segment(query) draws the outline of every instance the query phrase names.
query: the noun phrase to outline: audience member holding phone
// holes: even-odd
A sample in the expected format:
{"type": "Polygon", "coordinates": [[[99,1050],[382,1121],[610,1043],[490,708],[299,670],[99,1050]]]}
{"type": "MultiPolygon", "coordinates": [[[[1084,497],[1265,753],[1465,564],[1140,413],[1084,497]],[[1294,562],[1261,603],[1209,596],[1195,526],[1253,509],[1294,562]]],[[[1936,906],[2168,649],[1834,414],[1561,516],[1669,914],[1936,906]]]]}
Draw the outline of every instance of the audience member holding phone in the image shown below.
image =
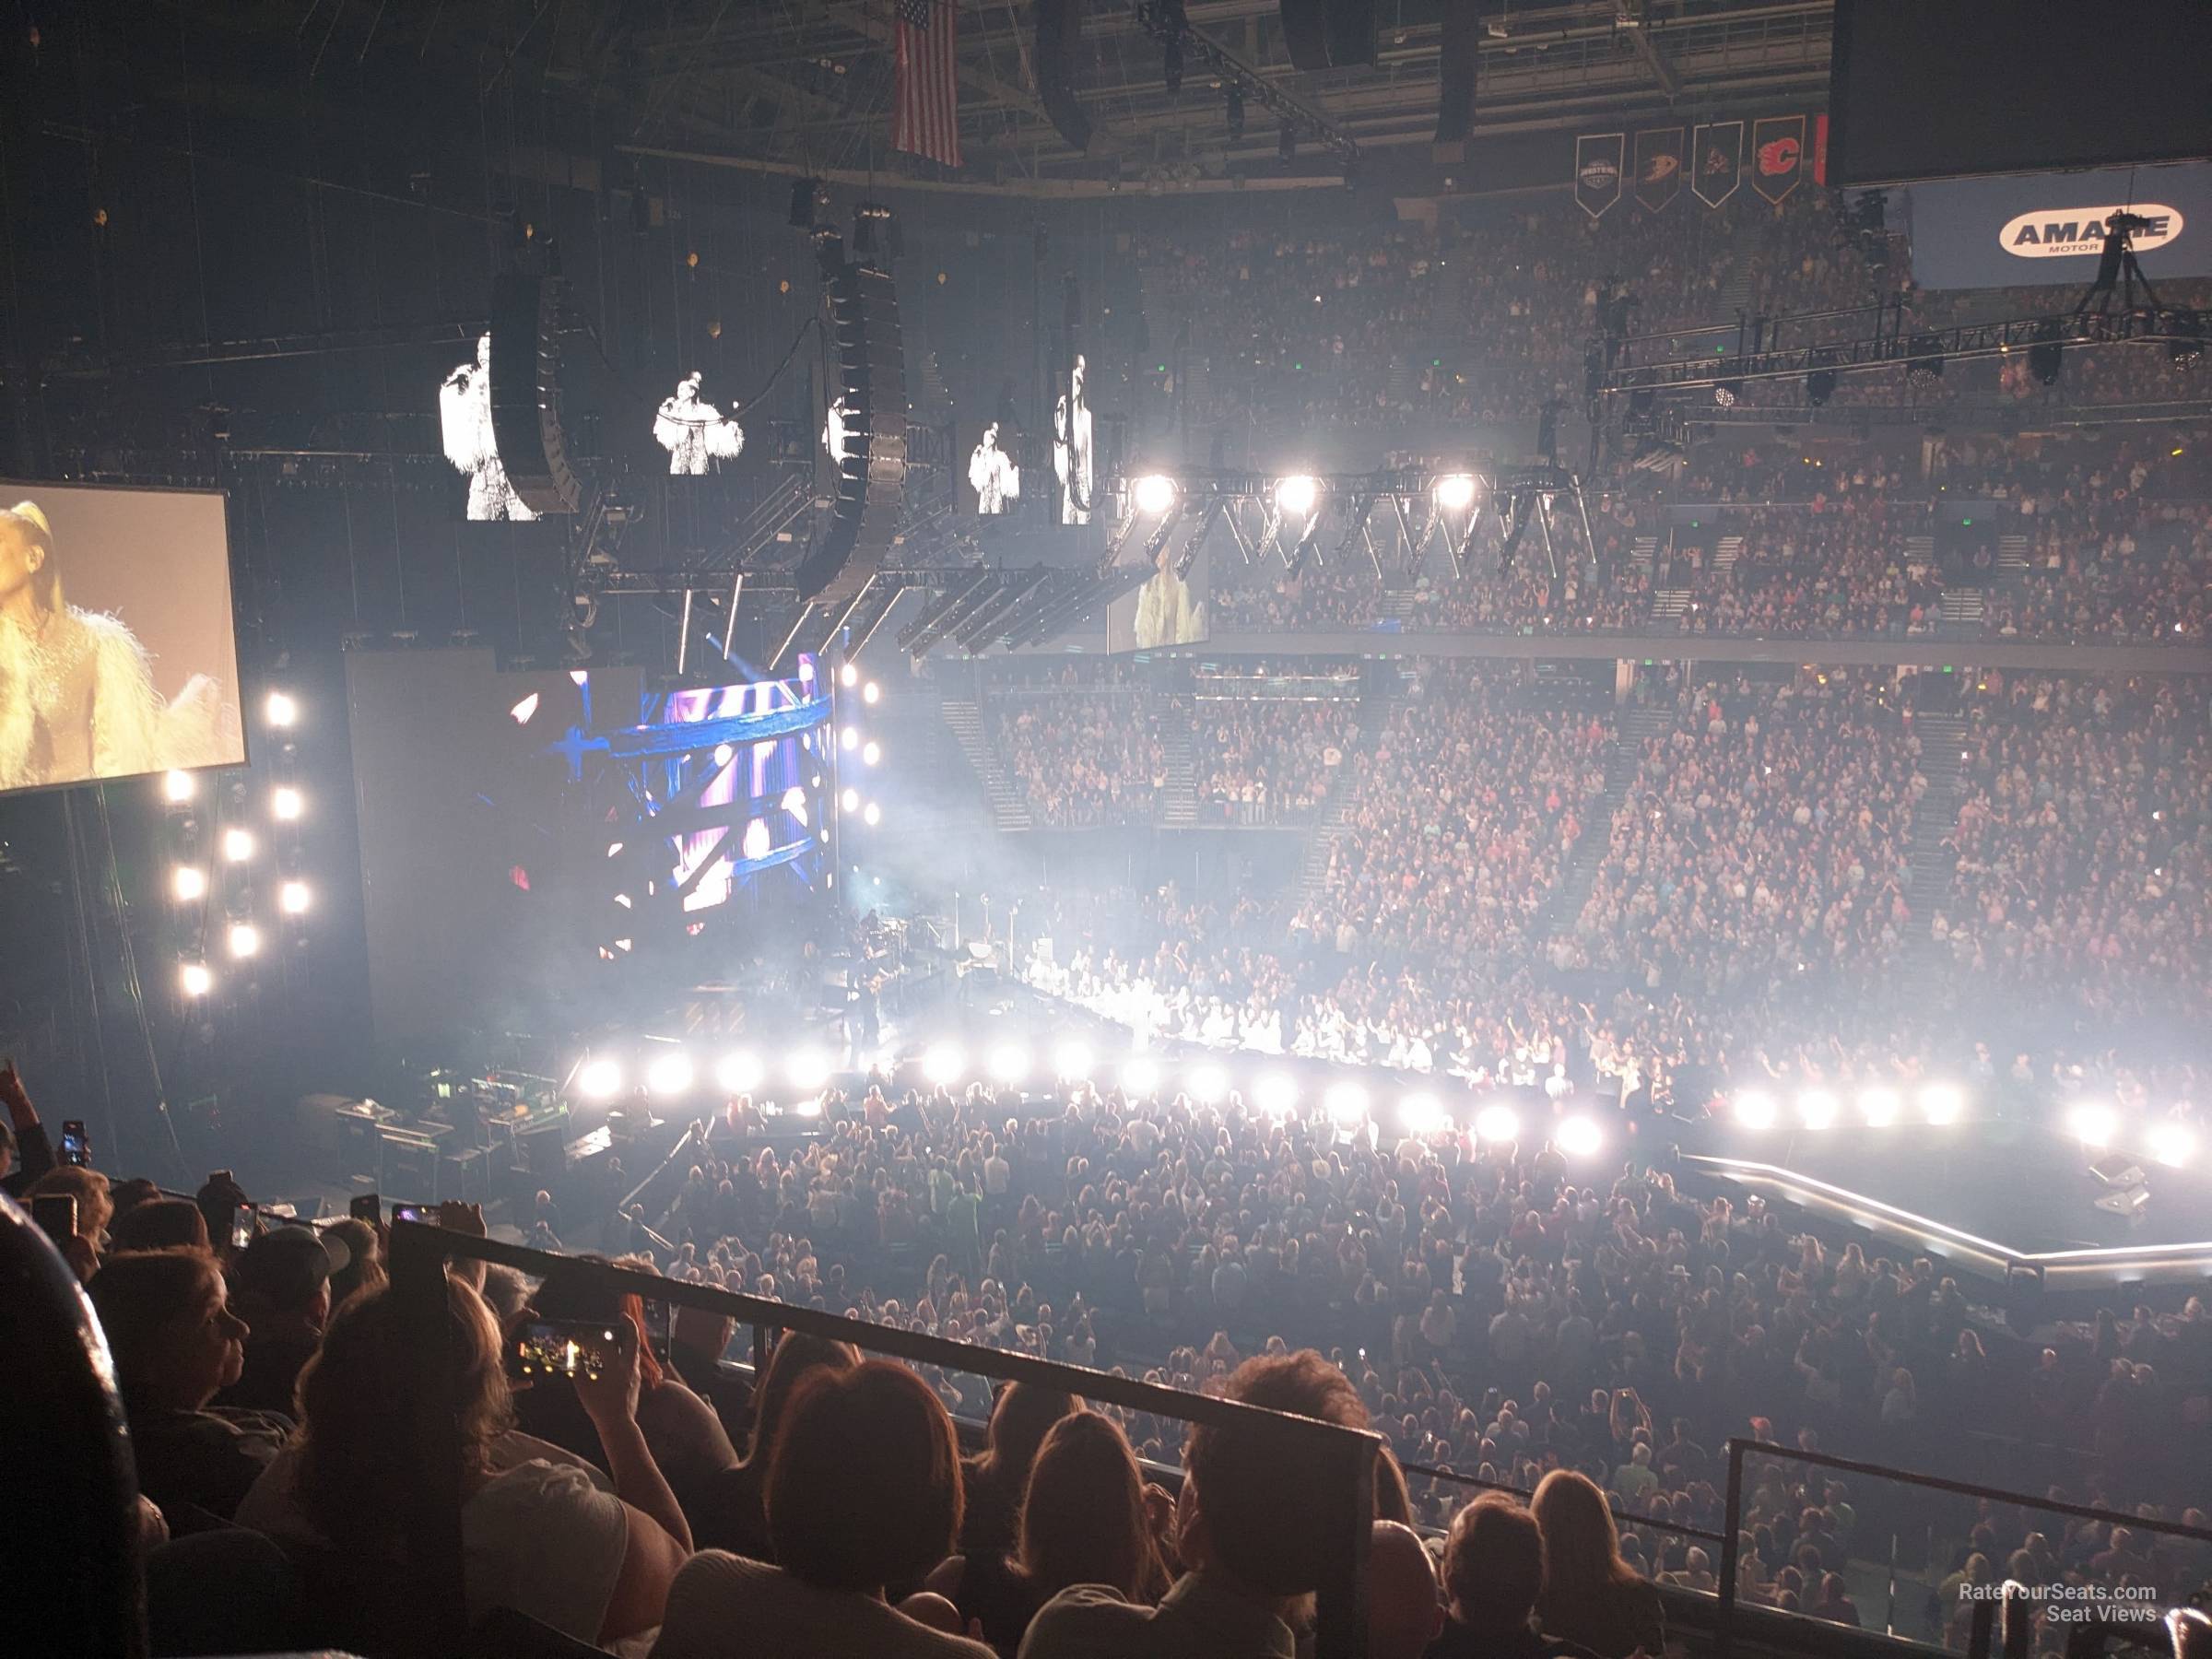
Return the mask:
{"type": "Polygon", "coordinates": [[[0,1121],[0,1191],[19,1198],[55,1164],[54,1155],[37,1112],[11,1058],[0,1058],[0,1107],[6,1113],[0,1121]]]}

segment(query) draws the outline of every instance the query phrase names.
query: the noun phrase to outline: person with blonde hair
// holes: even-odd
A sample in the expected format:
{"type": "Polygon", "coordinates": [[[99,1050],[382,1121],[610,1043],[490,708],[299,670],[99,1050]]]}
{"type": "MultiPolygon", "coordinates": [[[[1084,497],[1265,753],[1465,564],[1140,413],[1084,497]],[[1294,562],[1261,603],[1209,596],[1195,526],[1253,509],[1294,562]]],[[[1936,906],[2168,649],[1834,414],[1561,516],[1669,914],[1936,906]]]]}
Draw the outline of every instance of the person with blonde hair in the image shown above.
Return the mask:
{"type": "Polygon", "coordinates": [[[127,625],[117,618],[72,606],[65,600],[57,536],[46,513],[34,500],[0,512],[0,791],[210,764],[219,760],[220,696],[215,681],[194,674],[172,702],[156,689],[149,656],[127,625]]]}
{"type": "Polygon", "coordinates": [[[1623,1659],[1639,1649],[1656,1655],[1665,1641],[1664,1615],[1658,1594],[1623,1559],[1615,1523],[1603,1492],[1586,1475],[1559,1468],[1545,1476],[1530,1502],[1542,1541],[1543,1580],[1536,1607],[1544,1634],[1585,1646],[1603,1659],[1623,1659]]]}

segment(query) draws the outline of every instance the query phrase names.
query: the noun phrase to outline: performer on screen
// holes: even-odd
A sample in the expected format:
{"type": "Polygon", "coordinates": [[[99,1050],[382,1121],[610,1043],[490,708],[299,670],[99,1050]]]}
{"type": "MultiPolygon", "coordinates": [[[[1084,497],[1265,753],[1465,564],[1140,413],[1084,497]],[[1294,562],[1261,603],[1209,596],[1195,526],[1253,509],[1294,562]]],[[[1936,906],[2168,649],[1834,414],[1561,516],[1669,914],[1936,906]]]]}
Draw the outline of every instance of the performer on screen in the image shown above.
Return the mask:
{"type": "Polygon", "coordinates": [[[1019,498],[1019,472],[1011,455],[998,445],[999,423],[994,422],[987,426],[971,457],[968,478],[977,494],[977,512],[982,515],[1001,515],[1009,512],[1014,501],[1019,498]]]}
{"type": "Polygon", "coordinates": [[[155,688],[148,655],[127,626],[115,617],[79,609],[65,603],[55,536],[46,515],[33,501],[0,512],[0,791],[213,764],[223,759],[221,697],[216,681],[194,674],[172,703],[155,688]]]}
{"type": "Polygon", "coordinates": [[[1194,596],[1190,586],[1177,571],[1171,549],[1164,544],[1156,557],[1156,571],[1139,589],[1134,624],[1135,645],[1139,650],[1200,642],[1207,637],[1203,606],[1194,596]]]}
{"type": "Polygon", "coordinates": [[[1054,414],[1054,466],[1063,493],[1061,524],[1070,525],[1090,523],[1094,461],[1092,416],[1088,406],[1086,391],[1087,363],[1080,353],[1074,358],[1069,393],[1057,400],[1054,414]]]}
{"type": "Polygon", "coordinates": [[[705,476],[714,463],[737,459],[745,440],[736,419],[723,418],[716,407],[699,399],[703,375],[696,371],[680,382],[675,394],[660,405],[654,426],[654,439],[671,453],[670,473],[676,476],[705,476]]]}
{"type": "Polygon", "coordinates": [[[490,335],[480,336],[475,361],[457,366],[441,384],[440,403],[442,444],[449,462],[470,478],[466,516],[470,521],[534,520],[537,515],[518,498],[500,461],[492,422],[489,366],[490,335]]]}

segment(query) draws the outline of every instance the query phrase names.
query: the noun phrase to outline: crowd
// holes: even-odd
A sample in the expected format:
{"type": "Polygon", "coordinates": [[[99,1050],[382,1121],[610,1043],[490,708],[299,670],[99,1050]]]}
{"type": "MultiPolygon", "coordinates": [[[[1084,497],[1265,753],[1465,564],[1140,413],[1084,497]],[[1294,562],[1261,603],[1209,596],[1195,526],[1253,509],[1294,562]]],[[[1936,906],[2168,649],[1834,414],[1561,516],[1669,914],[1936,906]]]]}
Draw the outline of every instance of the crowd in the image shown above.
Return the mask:
{"type": "Polygon", "coordinates": [[[1349,754],[1359,747],[1357,677],[1351,683],[1349,701],[1336,696],[1310,700],[1294,688],[1286,696],[1263,680],[1232,695],[1201,695],[1194,703],[1194,779],[1202,822],[1250,825],[1293,825],[1311,821],[1326,799],[1349,754]]]}
{"type": "Polygon", "coordinates": [[[1061,681],[994,697],[990,714],[994,742],[1037,822],[1051,828],[1089,828],[1149,822],[1167,782],[1166,753],[1147,695],[1131,684],[1080,676],[1071,667],[1061,681]]]}

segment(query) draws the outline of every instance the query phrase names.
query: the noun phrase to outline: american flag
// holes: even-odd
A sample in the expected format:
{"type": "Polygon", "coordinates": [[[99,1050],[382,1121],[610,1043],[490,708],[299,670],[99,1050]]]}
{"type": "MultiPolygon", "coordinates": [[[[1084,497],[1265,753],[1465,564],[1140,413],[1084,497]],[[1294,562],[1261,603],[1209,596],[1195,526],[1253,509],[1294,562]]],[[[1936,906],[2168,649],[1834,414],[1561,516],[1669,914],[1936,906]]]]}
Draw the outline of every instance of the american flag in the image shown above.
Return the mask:
{"type": "Polygon", "coordinates": [[[895,147],[957,169],[961,163],[957,112],[957,85],[955,70],[956,0],[897,0],[895,147]]]}

